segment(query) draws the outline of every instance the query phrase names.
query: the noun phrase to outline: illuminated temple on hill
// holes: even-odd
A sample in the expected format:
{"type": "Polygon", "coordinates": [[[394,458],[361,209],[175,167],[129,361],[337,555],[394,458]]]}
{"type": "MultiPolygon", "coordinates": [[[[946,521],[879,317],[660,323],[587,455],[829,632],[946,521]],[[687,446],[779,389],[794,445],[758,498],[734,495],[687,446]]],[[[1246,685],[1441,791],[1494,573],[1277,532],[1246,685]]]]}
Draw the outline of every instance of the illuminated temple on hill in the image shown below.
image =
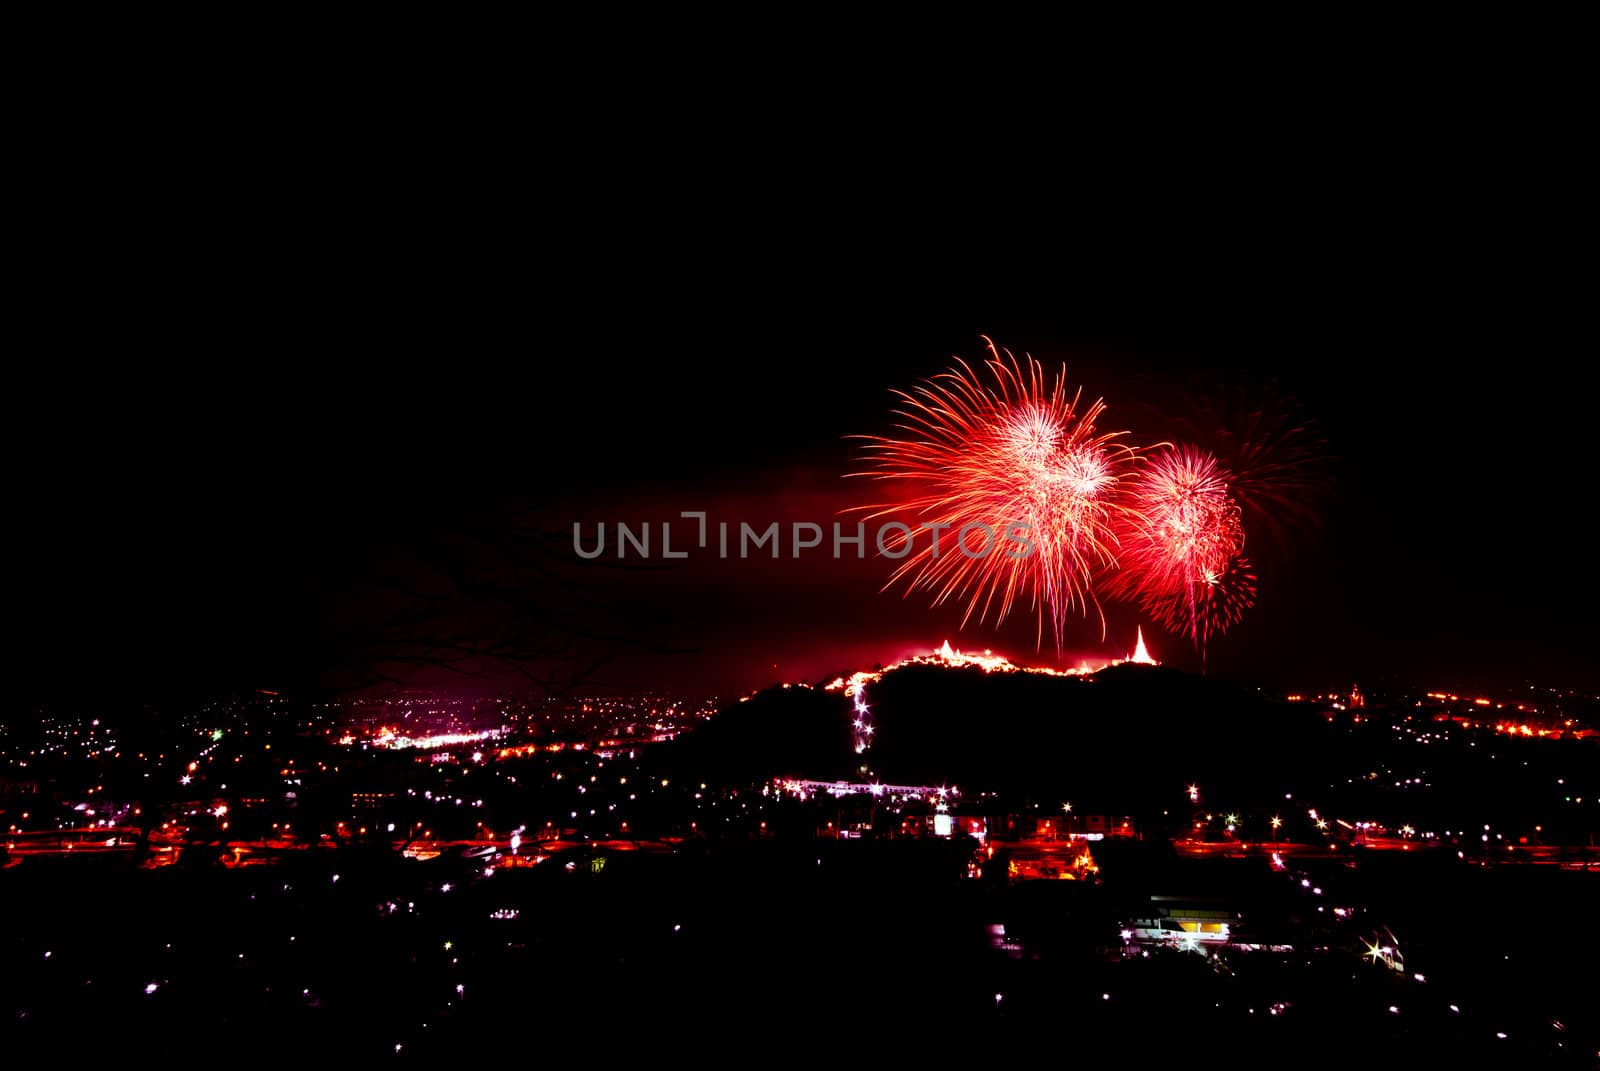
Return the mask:
{"type": "Polygon", "coordinates": [[[1138,664],[1155,665],[1159,664],[1149,653],[1142,636],[1142,626],[1137,629],[1137,639],[1135,651],[1127,661],[1138,664]]]}
{"type": "Polygon", "coordinates": [[[987,649],[980,653],[968,653],[952,648],[948,640],[928,654],[911,656],[874,671],[859,671],[848,677],[840,677],[823,686],[826,691],[841,691],[848,696],[854,696],[865,685],[881,678],[886,673],[912,665],[936,665],[955,668],[974,667],[989,673],[1028,673],[1052,676],[1088,676],[1112,666],[1127,664],[1160,665],[1159,661],[1151,656],[1144,641],[1141,626],[1136,634],[1136,645],[1133,654],[1126,658],[1112,659],[1095,666],[1084,660],[1079,666],[1063,669],[1015,664],[1005,657],[987,649]]]}

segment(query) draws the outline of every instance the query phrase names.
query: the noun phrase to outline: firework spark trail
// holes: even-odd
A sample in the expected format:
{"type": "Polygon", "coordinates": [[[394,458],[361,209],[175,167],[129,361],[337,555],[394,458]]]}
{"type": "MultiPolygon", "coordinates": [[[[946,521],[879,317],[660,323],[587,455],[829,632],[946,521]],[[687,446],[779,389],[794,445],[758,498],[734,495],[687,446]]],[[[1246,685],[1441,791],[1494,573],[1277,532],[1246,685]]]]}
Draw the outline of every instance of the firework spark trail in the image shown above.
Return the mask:
{"type": "Polygon", "coordinates": [[[1029,356],[1024,366],[985,337],[990,356],[984,364],[993,380],[991,387],[965,362],[900,395],[903,439],[864,436],[875,470],[855,475],[914,481],[926,490],[892,503],[864,507],[871,517],[914,516],[922,526],[942,525],[949,534],[941,545],[904,536],[889,545],[891,556],[906,555],[884,588],[906,581],[908,591],[929,590],[936,605],[954,597],[967,599],[963,625],[976,613],[981,623],[993,612],[998,625],[1021,599],[1037,613],[1039,642],[1048,614],[1059,651],[1066,614],[1093,608],[1106,626],[1093,586],[1094,575],[1116,565],[1122,506],[1117,484],[1131,472],[1138,452],[1118,441],[1126,432],[1099,433],[1095,425],[1106,409],[1101,400],[1082,407],[1081,390],[1068,395],[1064,368],[1052,378],[1029,356]],[[1009,545],[974,555],[959,552],[955,539],[974,551],[985,548],[984,528],[1009,545]],[[1032,548],[1024,554],[1020,534],[1032,548]]]}
{"type": "Polygon", "coordinates": [[[1230,560],[1221,572],[1206,575],[1182,588],[1162,594],[1154,591],[1141,593],[1139,603],[1170,631],[1190,636],[1203,659],[1210,639],[1223,633],[1242,618],[1243,614],[1254,604],[1257,578],[1248,558],[1241,555],[1230,560]]]}
{"type": "Polygon", "coordinates": [[[1315,522],[1317,501],[1328,491],[1327,445],[1313,425],[1295,420],[1293,403],[1275,392],[1269,384],[1251,384],[1216,389],[1186,399],[1191,415],[1178,420],[1177,437],[1212,451],[1231,474],[1228,491],[1246,513],[1253,541],[1264,535],[1268,541],[1256,543],[1255,550],[1283,551],[1289,535],[1296,528],[1315,522]]]}

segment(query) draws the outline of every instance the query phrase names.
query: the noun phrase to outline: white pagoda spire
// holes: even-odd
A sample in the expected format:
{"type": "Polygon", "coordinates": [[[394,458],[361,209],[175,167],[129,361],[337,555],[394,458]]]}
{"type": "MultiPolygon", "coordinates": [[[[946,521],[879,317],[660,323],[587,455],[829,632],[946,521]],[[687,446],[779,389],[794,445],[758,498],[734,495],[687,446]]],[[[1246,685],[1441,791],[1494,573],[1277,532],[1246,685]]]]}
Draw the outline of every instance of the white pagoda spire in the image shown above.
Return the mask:
{"type": "Polygon", "coordinates": [[[1142,636],[1142,625],[1137,630],[1137,639],[1135,651],[1129,660],[1133,663],[1151,665],[1159,664],[1149,653],[1142,636]]]}

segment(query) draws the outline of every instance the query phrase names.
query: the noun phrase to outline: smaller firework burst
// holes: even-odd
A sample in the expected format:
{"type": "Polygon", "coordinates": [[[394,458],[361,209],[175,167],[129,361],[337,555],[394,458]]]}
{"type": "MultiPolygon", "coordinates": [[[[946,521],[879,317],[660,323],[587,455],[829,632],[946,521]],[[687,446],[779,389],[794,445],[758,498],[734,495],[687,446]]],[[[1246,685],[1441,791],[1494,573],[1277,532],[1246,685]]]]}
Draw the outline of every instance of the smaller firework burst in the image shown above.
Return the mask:
{"type": "Polygon", "coordinates": [[[1189,446],[1167,447],[1152,454],[1144,470],[1126,484],[1127,508],[1119,514],[1123,522],[1119,567],[1110,579],[1108,591],[1135,600],[1158,617],[1169,629],[1188,634],[1203,654],[1207,640],[1230,627],[1254,602],[1255,576],[1243,554],[1244,532],[1239,506],[1230,493],[1230,474],[1208,453],[1189,446]]]}

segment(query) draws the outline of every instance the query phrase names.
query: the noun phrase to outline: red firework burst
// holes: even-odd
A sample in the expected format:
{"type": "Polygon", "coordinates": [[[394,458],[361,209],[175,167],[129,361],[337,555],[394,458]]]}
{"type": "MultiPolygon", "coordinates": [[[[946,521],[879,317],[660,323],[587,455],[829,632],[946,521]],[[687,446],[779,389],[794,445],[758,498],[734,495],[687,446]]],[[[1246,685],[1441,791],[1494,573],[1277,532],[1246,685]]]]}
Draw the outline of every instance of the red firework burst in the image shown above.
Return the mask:
{"type": "Polygon", "coordinates": [[[1249,559],[1241,555],[1231,559],[1220,573],[1209,574],[1198,581],[1160,594],[1154,591],[1140,593],[1139,604],[1172,632],[1189,635],[1203,656],[1209,639],[1221,634],[1238,622],[1255,601],[1257,579],[1249,559]]]}
{"type": "Polygon", "coordinates": [[[1149,464],[1125,486],[1127,508],[1120,513],[1126,527],[1121,534],[1122,555],[1118,570],[1112,575],[1109,590],[1119,596],[1134,598],[1172,630],[1189,634],[1203,655],[1207,639],[1231,626],[1254,601],[1255,577],[1243,555],[1244,531],[1240,508],[1230,492],[1231,476],[1212,455],[1189,446],[1164,448],[1148,458],[1149,464]]]}
{"type": "Polygon", "coordinates": [[[976,613],[981,622],[992,612],[998,625],[1021,598],[1037,611],[1041,643],[1045,616],[1050,617],[1058,650],[1066,614],[1100,607],[1091,583],[1096,574],[1115,566],[1118,532],[1123,526],[1117,485],[1131,470],[1136,451],[1118,441],[1126,432],[1098,432],[1096,422],[1106,410],[1101,400],[1083,406],[1080,391],[1068,394],[1064,367],[1053,378],[1030,356],[1024,364],[986,339],[990,386],[965,363],[899,395],[902,438],[865,437],[874,470],[856,475],[915,482],[916,490],[895,502],[867,507],[873,517],[913,517],[924,532],[952,532],[942,543],[908,534],[888,547],[892,557],[905,557],[884,587],[906,580],[908,590],[930,590],[937,605],[953,597],[967,599],[963,625],[976,613]],[[1011,548],[973,555],[961,551],[972,533],[1013,541],[1011,548]]]}

